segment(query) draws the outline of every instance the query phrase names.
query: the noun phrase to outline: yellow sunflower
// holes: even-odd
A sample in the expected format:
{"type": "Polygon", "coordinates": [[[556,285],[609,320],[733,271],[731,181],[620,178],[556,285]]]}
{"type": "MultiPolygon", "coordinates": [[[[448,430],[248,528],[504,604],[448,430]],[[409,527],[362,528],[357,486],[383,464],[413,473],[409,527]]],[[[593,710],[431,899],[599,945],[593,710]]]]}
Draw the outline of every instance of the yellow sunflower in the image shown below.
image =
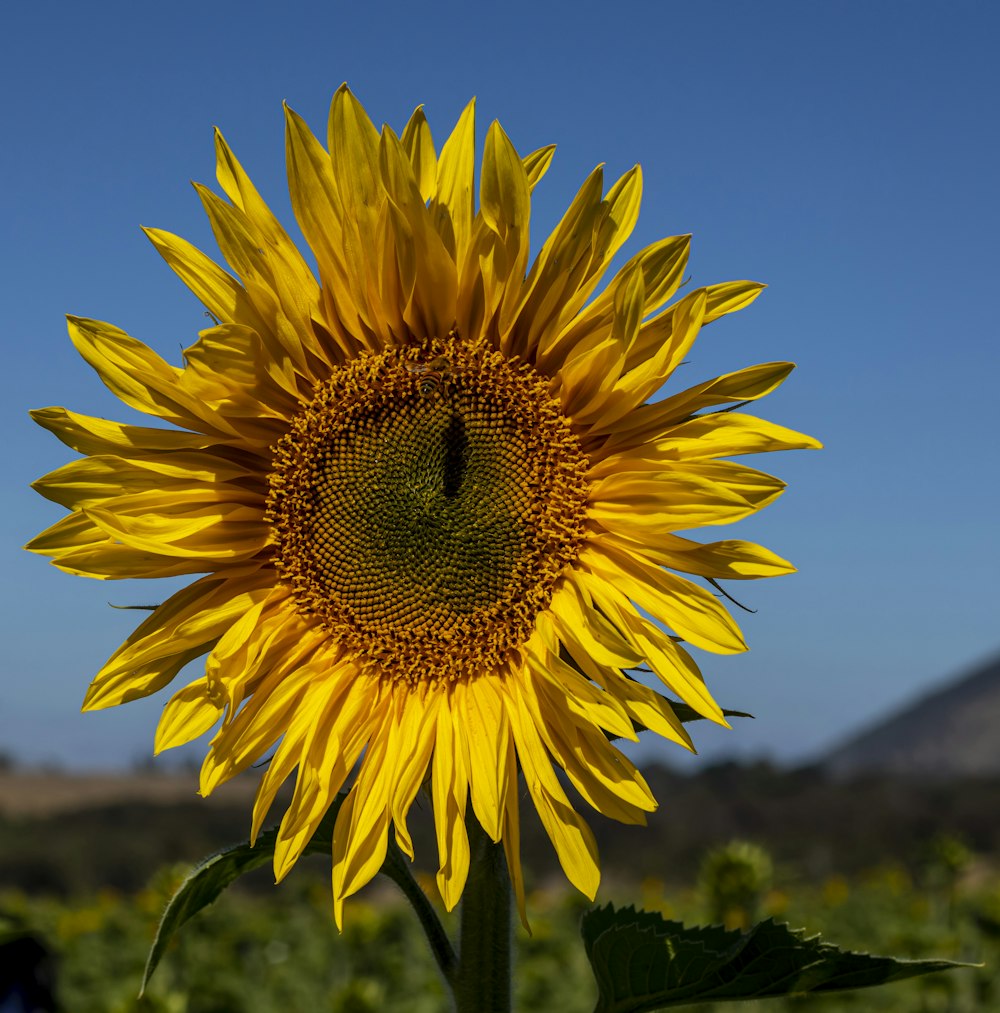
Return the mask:
{"type": "Polygon", "coordinates": [[[570,882],[593,898],[600,875],[595,843],[555,770],[596,810],[623,823],[639,823],[657,805],[637,768],[609,741],[644,728],[692,748],[669,699],[627,673],[645,664],[677,700],[719,724],[727,723],[681,641],[723,655],[746,649],[740,632],[716,595],[676,571],[718,581],[790,573],[792,566],[759,545],[733,540],[699,544],[675,532],[738,520],[774,501],[784,485],[762,472],[718,458],[819,444],[809,437],[729,409],[774,391],[793,367],[783,361],[744,368],[652,402],[705,324],[752,302],[763,286],[742,281],[697,288],[671,303],[684,278],[690,237],[669,237],[639,252],[595,295],[600,279],[636,223],[642,182],[638,165],[604,192],[602,169],[594,169],[529,267],[531,192],[551,162],[552,146],[520,157],[496,121],[487,130],[476,201],[472,102],[438,154],[420,108],[401,134],[377,129],[346,86],[332,100],[327,151],[293,112],[287,111],[287,164],[293,210],[318,267],[318,279],[219,135],[217,179],[228,200],[197,186],[230,273],[174,234],[147,229],[154,246],[215,319],[174,368],[139,341],[107,323],[70,317],[70,337],[121,401],[177,428],[144,428],[47,407],[33,417],[83,456],[35,483],[39,492],[73,511],[28,545],[67,572],[105,579],[203,575],[157,607],[95,676],[83,708],[104,708],[155,693],[203,654],[206,670],[167,702],[156,734],[156,751],[184,744],[219,724],[200,775],[205,795],[270,753],[252,812],[255,838],[281,784],[295,774],[294,796],[282,819],[274,865],[278,880],[292,867],[337,793],[351,785],[333,831],[333,893],[339,922],[344,899],[370,880],[384,862],[389,828],[412,859],[407,812],[429,778],[440,863],[438,885],[449,910],[461,896],[469,865],[466,806],[493,841],[501,842],[523,914],[519,853],[519,771],[570,882]]]}

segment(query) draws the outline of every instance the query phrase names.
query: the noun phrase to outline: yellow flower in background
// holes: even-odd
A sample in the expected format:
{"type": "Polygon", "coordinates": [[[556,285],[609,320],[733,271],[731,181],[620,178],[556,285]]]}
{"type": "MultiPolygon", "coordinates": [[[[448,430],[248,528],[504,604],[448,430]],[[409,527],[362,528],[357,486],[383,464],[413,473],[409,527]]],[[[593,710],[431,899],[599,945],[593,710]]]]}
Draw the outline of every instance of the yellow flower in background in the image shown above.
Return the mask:
{"type": "Polygon", "coordinates": [[[254,838],[281,784],[295,774],[295,793],[282,821],[274,866],[278,879],[288,873],[337,793],[351,784],[334,832],[333,886],[338,922],[344,900],[372,878],[384,860],[390,823],[401,849],[413,856],[406,814],[429,776],[440,863],[438,886],[449,910],[461,896],[468,869],[467,804],[490,838],[503,844],[523,914],[518,844],[518,770],[571,882],[592,898],[600,880],[595,841],[555,775],[559,767],[585,802],[613,819],[638,824],[657,805],[641,775],[608,739],[645,727],[690,749],[690,740],[667,698],[626,673],[647,664],[673,696],[719,724],[727,723],[681,641],[718,654],[745,650],[740,632],[716,596],[675,571],[717,580],[775,576],[794,568],[763,547],[734,539],[701,545],[674,532],[738,520],[771,503],[784,488],[779,480],[721,457],[819,445],[812,438],[727,409],[774,391],[793,367],[789,362],[755,365],[649,402],[685,357],[702,326],[753,301],[763,286],[739,281],[699,288],[670,304],[684,278],[690,237],[665,238],[633,256],[598,295],[600,278],[636,223],[642,185],[638,166],[605,191],[600,167],[590,175],[529,267],[530,193],[550,164],[551,146],[521,158],[496,122],[488,129],[476,197],[472,103],[438,154],[420,108],[398,138],[387,126],[379,133],[346,86],[333,97],[327,151],[292,111],[287,112],[287,159],[292,208],[318,265],[318,280],[219,135],[217,179],[228,200],[197,187],[232,275],[176,235],[147,229],[158,251],[216,319],[174,368],[137,340],[107,323],[70,317],[72,342],[121,401],[177,428],[127,426],[53,407],[34,412],[35,419],[84,456],[38,481],[38,491],[73,511],[28,545],[67,572],[109,579],[202,574],[154,610],[97,674],[84,709],[108,707],[157,692],[203,654],[205,671],[167,703],[156,735],[157,752],[190,741],[219,723],[200,776],[203,795],[272,752],[253,807],[254,838]]]}

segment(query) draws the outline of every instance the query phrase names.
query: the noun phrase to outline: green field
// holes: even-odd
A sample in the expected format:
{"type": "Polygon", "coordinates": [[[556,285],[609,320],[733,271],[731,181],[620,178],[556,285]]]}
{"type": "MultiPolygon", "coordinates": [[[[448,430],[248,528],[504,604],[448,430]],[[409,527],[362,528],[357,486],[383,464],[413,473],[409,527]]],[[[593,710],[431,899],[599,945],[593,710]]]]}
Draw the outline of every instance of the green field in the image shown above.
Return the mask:
{"type": "MultiPolygon", "coordinates": [[[[0,893],[0,907],[8,932],[29,931],[54,954],[58,998],[65,1013],[123,1013],[134,1010],[204,1013],[420,1011],[446,1010],[445,992],[410,909],[383,883],[349,904],[342,936],[334,928],[323,861],[312,861],[278,888],[266,888],[266,878],[233,890],[186,928],[159,968],[145,999],[136,999],[146,954],[164,902],[187,870],[181,866],[160,870],[146,888],[128,893],[110,891],[59,898],[33,895],[9,888],[0,893]]],[[[730,925],[766,915],[814,930],[822,928],[824,937],[845,947],[912,958],[933,956],[986,964],[983,969],[967,969],[839,996],[697,1007],[704,1010],[744,1009],[951,1011],[959,1013],[1000,1008],[1000,876],[947,840],[918,876],[897,865],[884,865],[846,878],[837,874],[807,885],[792,868],[777,864],[769,883],[744,902],[756,912],[733,906],[723,916],[730,925]]],[[[596,994],[576,929],[586,903],[565,889],[534,890],[529,899],[532,935],[519,931],[516,1009],[524,1011],[589,1011],[596,994]]],[[[602,891],[601,900],[638,904],[692,924],[709,920],[713,912],[706,890],[670,888],[648,879],[636,888],[602,891]]]]}

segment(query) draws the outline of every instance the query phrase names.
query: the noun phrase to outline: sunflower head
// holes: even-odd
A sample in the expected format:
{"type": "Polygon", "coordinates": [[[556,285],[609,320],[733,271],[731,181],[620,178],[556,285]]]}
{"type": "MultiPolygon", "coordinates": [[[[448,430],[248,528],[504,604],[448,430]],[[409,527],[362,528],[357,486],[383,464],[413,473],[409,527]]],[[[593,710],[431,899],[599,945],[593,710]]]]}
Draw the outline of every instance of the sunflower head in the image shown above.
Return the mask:
{"type": "Polygon", "coordinates": [[[84,708],[106,707],[157,692],[202,656],[204,671],[169,699],[156,735],[159,751],[216,729],[200,776],[203,794],[270,754],[253,809],[255,836],[281,784],[294,776],[295,791],[280,828],[274,864],[279,878],[293,866],[337,792],[347,790],[333,837],[335,911],[382,866],[389,829],[412,858],[406,815],[423,785],[433,798],[441,893],[449,909],[460,897],[468,869],[467,806],[492,840],[502,842],[524,916],[518,845],[520,773],[569,879],[592,898],[600,878],[594,840],[555,773],[560,768],[580,798],[606,816],[636,824],[656,805],[641,774],[610,741],[646,729],[691,748],[675,707],[726,724],[684,642],[718,654],[744,650],[742,635],[714,593],[694,582],[775,576],[793,568],[768,550],[744,541],[697,542],[676,532],[739,520],[775,500],[783,484],[728,458],[748,453],[819,446],[810,438],[731,409],[770,393],[792,369],[787,362],[752,366],[655,399],[706,324],[753,301],[763,286],[735,281],[678,294],[686,269],[690,237],[670,237],[636,252],[599,292],[599,283],[636,222],[642,183],[638,166],[606,189],[600,167],[587,178],[553,232],[530,258],[531,192],[550,164],[552,147],[521,157],[496,122],[487,130],[477,188],[472,103],[438,153],[420,108],[400,134],[376,129],[346,86],[333,97],[326,148],[289,109],[286,138],[291,204],[318,268],[316,275],[268,208],[221,136],[216,138],[220,195],[197,187],[229,271],[176,235],[147,229],[155,247],[216,320],[173,367],[136,339],[107,323],[70,317],[73,343],[115,395],[168,427],[129,426],[49,407],[34,418],[83,456],[38,481],[35,488],[71,511],[28,545],[65,571],[103,579],[192,575],[192,583],[163,602],[112,656],[91,684],[84,708]]]}
{"type": "Polygon", "coordinates": [[[537,614],[547,608],[557,576],[577,555],[585,534],[586,459],[572,430],[558,411],[545,381],[524,364],[510,361],[483,341],[465,341],[454,334],[421,347],[392,348],[354,360],[316,388],[315,396],[275,446],[266,516],[274,528],[276,572],[294,591],[300,611],[313,616],[366,667],[413,683],[451,681],[502,667],[509,653],[531,636],[537,614]]]}

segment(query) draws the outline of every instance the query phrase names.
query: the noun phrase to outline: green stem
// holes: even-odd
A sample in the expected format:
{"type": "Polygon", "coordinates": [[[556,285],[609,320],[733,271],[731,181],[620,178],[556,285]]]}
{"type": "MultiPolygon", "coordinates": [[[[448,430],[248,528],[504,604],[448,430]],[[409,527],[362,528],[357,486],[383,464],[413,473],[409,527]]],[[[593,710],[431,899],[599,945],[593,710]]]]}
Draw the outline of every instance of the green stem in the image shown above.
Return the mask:
{"type": "Polygon", "coordinates": [[[459,962],[453,985],[457,1013],[511,1013],[512,903],[510,881],[502,845],[493,843],[470,812],[467,822],[470,842],[470,871],[462,897],[459,962]]]}
{"type": "Polygon", "coordinates": [[[458,960],[447,934],[436,912],[427,897],[414,878],[409,868],[409,863],[395,842],[390,838],[387,856],[381,871],[395,882],[404,894],[417,915],[439,968],[447,983],[452,986],[458,968],[458,960]]]}

